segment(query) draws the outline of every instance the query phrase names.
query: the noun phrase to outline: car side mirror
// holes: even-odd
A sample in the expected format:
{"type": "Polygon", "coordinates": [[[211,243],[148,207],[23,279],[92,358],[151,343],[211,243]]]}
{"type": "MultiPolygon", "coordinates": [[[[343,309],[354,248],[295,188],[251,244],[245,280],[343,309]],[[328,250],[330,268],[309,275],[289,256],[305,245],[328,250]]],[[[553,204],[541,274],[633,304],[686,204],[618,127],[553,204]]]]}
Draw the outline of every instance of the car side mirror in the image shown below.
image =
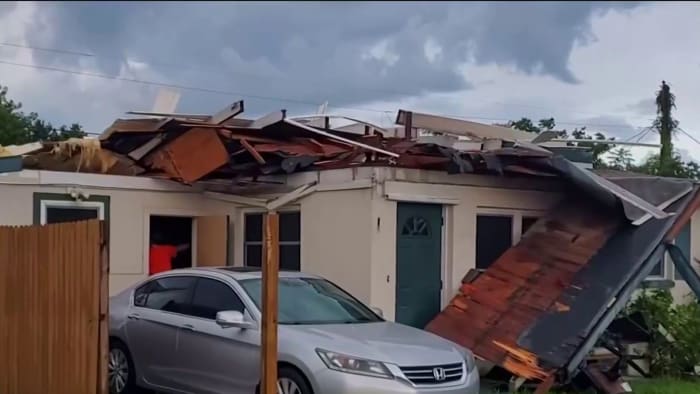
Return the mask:
{"type": "Polygon", "coordinates": [[[249,329],[254,328],[253,322],[246,320],[244,314],[239,311],[232,310],[230,311],[221,311],[216,314],[216,322],[220,327],[225,328],[232,328],[249,329]]]}
{"type": "Polygon", "coordinates": [[[383,310],[380,308],[376,307],[372,307],[371,310],[380,317],[384,318],[383,317],[383,310]]]}

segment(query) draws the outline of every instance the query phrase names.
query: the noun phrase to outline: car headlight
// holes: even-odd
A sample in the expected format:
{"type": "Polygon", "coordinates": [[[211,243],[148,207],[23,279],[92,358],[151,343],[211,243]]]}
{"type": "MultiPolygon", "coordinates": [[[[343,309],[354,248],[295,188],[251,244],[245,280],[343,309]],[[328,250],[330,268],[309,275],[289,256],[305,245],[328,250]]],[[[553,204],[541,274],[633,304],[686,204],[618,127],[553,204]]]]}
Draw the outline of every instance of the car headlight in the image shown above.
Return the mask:
{"type": "Polygon", "coordinates": [[[389,379],[393,379],[393,375],[382,362],[364,359],[352,356],[337,353],[320,349],[315,350],[327,367],[337,371],[362,375],[389,379]]]}
{"type": "Polygon", "coordinates": [[[476,365],[475,358],[472,352],[466,349],[462,351],[465,362],[467,372],[471,372],[475,367],[476,365]]]}

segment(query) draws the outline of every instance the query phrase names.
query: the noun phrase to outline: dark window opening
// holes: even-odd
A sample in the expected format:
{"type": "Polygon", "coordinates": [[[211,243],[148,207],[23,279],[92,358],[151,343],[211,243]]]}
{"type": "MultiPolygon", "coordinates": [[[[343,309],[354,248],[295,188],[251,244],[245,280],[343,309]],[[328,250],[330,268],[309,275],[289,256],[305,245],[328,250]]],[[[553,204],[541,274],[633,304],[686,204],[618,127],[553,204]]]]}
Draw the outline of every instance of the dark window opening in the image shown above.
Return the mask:
{"type": "Polygon", "coordinates": [[[149,265],[150,273],[153,274],[170,269],[185,268],[192,267],[192,227],[193,219],[189,217],[159,216],[150,216],[150,242],[149,265]]]}
{"type": "Polygon", "coordinates": [[[506,251],[512,246],[512,222],[513,220],[511,216],[484,215],[477,215],[476,244],[476,269],[486,269],[506,251]]]}
{"type": "Polygon", "coordinates": [[[540,218],[534,217],[523,217],[522,220],[522,225],[521,234],[525,234],[539,219],[540,218]]]}
{"type": "MultiPolygon", "coordinates": [[[[283,212],[279,213],[279,241],[280,245],[279,256],[280,270],[296,271],[300,271],[300,237],[301,233],[300,222],[300,212],[283,212]]],[[[263,251],[264,214],[260,213],[246,214],[244,222],[245,230],[244,251],[245,266],[262,267],[263,251]]]]}
{"type": "Polygon", "coordinates": [[[99,209],[92,207],[83,208],[77,207],[50,207],[46,207],[46,224],[70,222],[94,219],[99,219],[99,209]]]}
{"type": "Polygon", "coordinates": [[[218,312],[225,311],[234,311],[244,312],[244,305],[240,299],[232,289],[227,285],[217,280],[211,279],[199,278],[195,287],[191,307],[191,315],[198,317],[214,320],[218,312]]]}

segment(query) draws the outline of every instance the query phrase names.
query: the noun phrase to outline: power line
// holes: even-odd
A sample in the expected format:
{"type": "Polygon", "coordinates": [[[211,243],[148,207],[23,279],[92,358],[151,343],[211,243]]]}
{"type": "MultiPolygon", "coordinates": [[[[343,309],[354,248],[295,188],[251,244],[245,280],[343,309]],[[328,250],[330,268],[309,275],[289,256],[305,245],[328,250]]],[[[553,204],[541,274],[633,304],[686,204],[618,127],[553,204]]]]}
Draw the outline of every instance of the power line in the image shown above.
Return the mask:
{"type": "MultiPolygon", "coordinates": [[[[64,73],[119,81],[170,88],[237,97],[245,97],[262,100],[284,102],[307,105],[319,106],[321,103],[288,98],[266,96],[237,92],[190,86],[168,83],[144,80],[90,72],[65,69],[56,67],[26,64],[0,60],[0,64],[64,73]]],[[[342,109],[364,111],[381,113],[394,111],[388,111],[365,108],[333,106],[329,105],[331,107],[342,109]]]]}
{"type": "MultiPolygon", "coordinates": [[[[68,49],[43,47],[16,43],[4,42],[0,42],[0,46],[12,47],[13,48],[33,50],[99,59],[97,58],[107,58],[116,59],[128,65],[128,59],[124,56],[102,55],[97,55],[94,53],[78,51],[68,49]]],[[[180,68],[185,68],[209,74],[213,71],[220,71],[210,68],[204,69],[187,65],[187,64],[165,61],[140,60],[134,59],[135,61],[180,68]]],[[[558,124],[577,126],[587,126],[617,128],[628,128],[628,125],[618,124],[595,124],[576,122],[557,121],[558,124]]],[[[550,108],[528,104],[508,103],[500,101],[491,101],[490,103],[506,106],[512,106],[537,109],[550,112],[550,108]]],[[[362,88],[361,90],[381,92],[396,95],[413,96],[415,93],[402,92],[397,90],[362,88]]],[[[509,121],[513,119],[504,119],[473,116],[468,116],[442,115],[447,116],[468,119],[475,119],[497,121],[509,121]]],[[[264,76],[236,71],[228,71],[228,73],[251,77],[268,79],[274,77],[278,78],[280,76],[264,76]]],[[[369,112],[393,112],[395,111],[373,110],[369,112]]],[[[568,111],[573,114],[584,114],[580,112],[574,112],[568,111]]],[[[585,115],[593,115],[590,112],[585,115]]]]}
{"type": "MultiPolygon", "coordinates": [[[[251,98],[261,100],[291,103],[318,107],[322,103],[289,98],[259,95],[230,91],[169,83],[145,80],[91,72],[66,69],[57,67],[27,64],[13,62],[0,60],[0,64],[10,65],[11,66],[58,72],[63,73],[132,83],[185,90],[235,97],[251,98]]],[[[396,112],[392,110],[368,108],[341,106],[329,105],[329,107],[346,110],[370,112],[383,114],[387,115],[396,112]]],[[[467,120],[473,119],[506,122],[512,119],[466,115],[435,114],[441,116],[450,117],[467,120]]],[[[607,127],[611,128],[620,127],[629,128],[629,125],[599,124],[583,123],[579,122],[557,121],[558,124],[566,125],[596,127],[607,127]]]]}
{"type": "Polygon", "coordinates": [[[683,129],[679,127],[678,130],[679,130],[688,137],[692,140],[699,145],[700,145],[700,140],[699,140],[683,129]]]}

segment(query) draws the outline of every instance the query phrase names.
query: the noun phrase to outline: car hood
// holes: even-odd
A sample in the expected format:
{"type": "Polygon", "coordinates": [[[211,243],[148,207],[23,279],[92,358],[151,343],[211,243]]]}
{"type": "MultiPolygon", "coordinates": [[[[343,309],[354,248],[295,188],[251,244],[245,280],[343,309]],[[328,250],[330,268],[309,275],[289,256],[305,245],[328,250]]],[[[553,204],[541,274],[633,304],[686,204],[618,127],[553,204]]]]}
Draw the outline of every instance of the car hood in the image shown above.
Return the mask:
{"type": "Polygon", "coordinates": [[[425,331],[390,322],[379,322],[375,323],[347,324],[312,325],[280,325],[280,341],[302,341],[313,347],[353,356],[404,366],[435,365],[440,364],[455,363],[463,361],[463,355],[457,346],[451,342],[425,331]]]}

